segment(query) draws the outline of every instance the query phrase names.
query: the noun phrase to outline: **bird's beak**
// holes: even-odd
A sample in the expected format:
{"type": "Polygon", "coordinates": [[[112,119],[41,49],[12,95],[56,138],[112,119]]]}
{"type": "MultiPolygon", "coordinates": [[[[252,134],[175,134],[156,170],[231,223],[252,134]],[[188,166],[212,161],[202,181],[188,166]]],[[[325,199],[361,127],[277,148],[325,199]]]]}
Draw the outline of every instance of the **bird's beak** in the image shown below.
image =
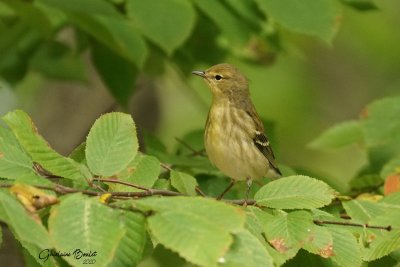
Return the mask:
{"type": "Polygon", "coordinates": [[[192,74],[197,75],[201,77],[205,78],[205,71],[192,71],[192,74]]]}

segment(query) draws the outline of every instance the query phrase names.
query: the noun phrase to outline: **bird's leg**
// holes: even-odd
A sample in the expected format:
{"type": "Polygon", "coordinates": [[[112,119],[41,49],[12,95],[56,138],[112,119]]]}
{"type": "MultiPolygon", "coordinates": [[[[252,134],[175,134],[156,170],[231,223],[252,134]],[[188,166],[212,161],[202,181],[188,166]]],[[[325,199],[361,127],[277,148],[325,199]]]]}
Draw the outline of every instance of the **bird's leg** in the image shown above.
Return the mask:
{"type": "Polygon", "coordinates": [[[247,177],[246,180],[247,189],[246,190],[245,200],[243,204],[244,208],[245,207],[247,206],[247,202],[249,197],[250,187],[251,189],[252,182],[251,178],[247,177]]]}
{"type": "Polygon", "coordinates": [[[221,200],[224,195],[229,191],[236,182],[237,181],[232,180],[231,181],[227,188],[215,199],[220,200],[221,200]]]}

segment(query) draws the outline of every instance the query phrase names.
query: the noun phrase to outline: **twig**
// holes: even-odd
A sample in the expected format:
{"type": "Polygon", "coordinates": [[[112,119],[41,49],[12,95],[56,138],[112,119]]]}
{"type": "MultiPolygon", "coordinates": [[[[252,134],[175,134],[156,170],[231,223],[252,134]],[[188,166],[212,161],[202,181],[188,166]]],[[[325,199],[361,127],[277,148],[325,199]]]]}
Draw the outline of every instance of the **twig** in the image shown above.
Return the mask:
{"type": "Polygon", "coordinates": [[[205,197],[206,197],[205,193],[203,192],[202,191],[199,187],[200,186],[196,186],[195,189],[195,190],[200,196],[205,197]]]}
{"type": "Polygon", "coordinates": [[[390,231],[393,229],[391,225],[387,226],[374,226],[366,224],[362,224],[349,222],[328,221],[322,220],[314,220],[313,222],[318,225],[330,224],[335,225],[350,226],[361,227],[365,228],[378,229],[390,231]]]}
{"type": "Polygon", "coordinates": [[[205,149],[198,151],[191,147],[191,146],[181,139],[177,137],[175,137],[176,140],[187,148],[191,151],[192,151],[192,154],[189,156],[201,156],[205,157],[204,150],[205,149]]]}
{"type": "Polygon", "coordinates": [[[232,204],[239,205],[243,205],[246,201],[247,205],[248,206],[256,206],[256,201],[251,199],[246,200],[244,199],[233,200],[221,199],[222,201],[232,204]]]}
{"type": "Polygon", "coordinates": [[[171,167],[164,163],[160,163],[160,166],[165,169],[169,171],[172,171],[171,167]]]}
{"type": "Polygon", "coordinates": [[[109,179],[97,178],[93,178],[93,180],[107,183],[115,183],[124,185],[132,187],[138,189],[146,191],[150,190],[149,189],[144,187],[127,182],[115,179],[109,179]]]}
{"type": "MultiPolygon", "coordinates": [[[[133,197],[144,197],[156,195],[171,196],[182,196],[183,194],[176,192],[167,190],[153,189],[148,189],[147,191],[139,192],[107,192],[112,196],[132,198],[133,197]]],[[[79,193],[92,196],[99,196],[104,194],[104,192],[100,192],[85,190],[80,190],[60,185],[55,185],[54,187],[48,186],[35,185],[34,187],[36,187],[40,189],[49,190],[53,191],[60,194],[79,193]]],[[[14,185],[11,184],[0,184],[0,188],[8,188],[14,185]]]]}

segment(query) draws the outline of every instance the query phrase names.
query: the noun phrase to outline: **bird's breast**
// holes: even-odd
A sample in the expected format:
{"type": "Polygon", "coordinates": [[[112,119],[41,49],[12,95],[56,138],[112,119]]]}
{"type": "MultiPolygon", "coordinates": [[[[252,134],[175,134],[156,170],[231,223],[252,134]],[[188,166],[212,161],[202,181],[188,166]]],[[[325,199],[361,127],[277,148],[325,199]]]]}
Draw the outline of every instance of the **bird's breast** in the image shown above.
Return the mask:
{"type": "Polygon", "coordinates": [[[255,126],[253,121],[245,111],[233,106],[227,103],[216,105],[212,105],[208,116],[204,138],[206,151],[211,162],[226,175],[234,179],[243,180],[248,177],[253,178],[258,178],[264,176],[268,169],[268,162],[256,148],[251,137],[251,133],[255,131],[255,126]]]}

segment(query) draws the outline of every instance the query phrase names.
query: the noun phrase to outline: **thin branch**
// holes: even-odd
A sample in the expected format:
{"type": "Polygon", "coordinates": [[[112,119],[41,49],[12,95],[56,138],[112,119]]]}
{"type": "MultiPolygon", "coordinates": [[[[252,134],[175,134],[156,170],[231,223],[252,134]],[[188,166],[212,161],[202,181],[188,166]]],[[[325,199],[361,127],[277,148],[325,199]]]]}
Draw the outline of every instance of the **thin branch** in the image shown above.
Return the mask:
{"type": "Polygon", "coordinates": [[[93,178],[93,180],[108,183],[115,183],[124,185],[132,187],[138,189],[146,191],[150,190],[149,189],[144,187],[127,182],[115,179],[109,179],[97,178],[93,178]]]}
{"type": "Polygon", "coordinates": [[[164,163],[160,163],[160,166],[168,171],[172,171],[171,167],[164,163]]]}
{"type": "MultiPolygon", "coordinates": [[[[112,196],[132,198],[152,196],[154,195],[173,196],[182,196],[183,194],[176,192],[167,190],[153,189],[149,189],[142,192],[107,192],[112,196]]],[[[37,188],[46,190],[50,190],[63,195],[71,193],[81,193],[86,195],[95,196],[99,196],[104,194],[104,192],[100,192],[85,190],[80,190],[60,185],[55,185],[54,187],[46,186],[36,185],[37,188]]],[[[0,184],[0,188],[8,188],[14,185],[11,184],[0,184]]]]}
{"type": "Polygon", "coordinates": [[[205,157],[204,150],[205,149],[198,151],[197,150],[193,148],[183,140],[177,137],[175,137],[176,140],[191,151],[192,151],[192,154],[189,156],[201,156],[205,157]]]}
{"type": "MultiPolygon", "coordinates": [[[[119,198],[135,198],[146,197],[155,195],[170,196],[183,196],[185,195],[178,192],[166,190],[156,189],[148,189],[143,187],[144,191],[138,192],[108,192],[112,197],[119,198]]],[[[101,196],[106,192],[100,192],[85,190],[80,190],[60,185],[49,186],[35,185],[34,187],[45,190],[50,190],[63,195],[71,193],[81,193],[86,195],[95,196],[101,196]]],[[[391,225],[385,226],[381,226],[364,224],[348,222],[344,222],[321,220],[313,220],[314,223],[318,225],[324,225],[329,224],[333,225],[350,226],[367,228],[374,229],[379,229],[389,231],[393,230],[393,227],[391,225]]],[[[243,199],[233,200],[227,200],[223,199],[224,202],[237,205],[242,205],[246,203],[246,205],[256,205],[256,200],[247,200],[243,199]]],[[[115,182],[117,183],[122,182],[121,184],[132,186],[138,189],[138,186],[125,182],[109,179],[101,179],[95,178],[96,180],[104,182],[115,182]]],[[[13,186],[13,184],[0,184],[0,188],[9,188],[13,186]]],[[[197,187],[196,191],[201,192],[197,187]]],[[[205,196],[203,192],[202,195],[205,196]]]]}
{"type": "Polygon", "coordinates": [[[199,187],[200,186],[196,186],[195,189],[195,190],[200,196],[205,197],[206,197],[205,193],[203,192],[202,191],[199,187]]]}
{"type": "Polygon", "coordinates": [[[391,225],[385,226],[375,226],[366,224],[362,224],[349,222],[328,221],[322,220],[314,220],[313,222],[318,225],[320,225],[329,224],[334,225],[351,226],[367,228],[375,229],[379,229],[383,230],[390,231],[393,229],[391,225]]]}
{"type": "Polygon", "coordinates": [[[220,199],[223,201],[231,204],[240,205],[244,205],[246,203],[247,206],[256,206],[256,201],[252,199],[246,199],[248,200],[242,199],[234,200],[220,199]]]}

